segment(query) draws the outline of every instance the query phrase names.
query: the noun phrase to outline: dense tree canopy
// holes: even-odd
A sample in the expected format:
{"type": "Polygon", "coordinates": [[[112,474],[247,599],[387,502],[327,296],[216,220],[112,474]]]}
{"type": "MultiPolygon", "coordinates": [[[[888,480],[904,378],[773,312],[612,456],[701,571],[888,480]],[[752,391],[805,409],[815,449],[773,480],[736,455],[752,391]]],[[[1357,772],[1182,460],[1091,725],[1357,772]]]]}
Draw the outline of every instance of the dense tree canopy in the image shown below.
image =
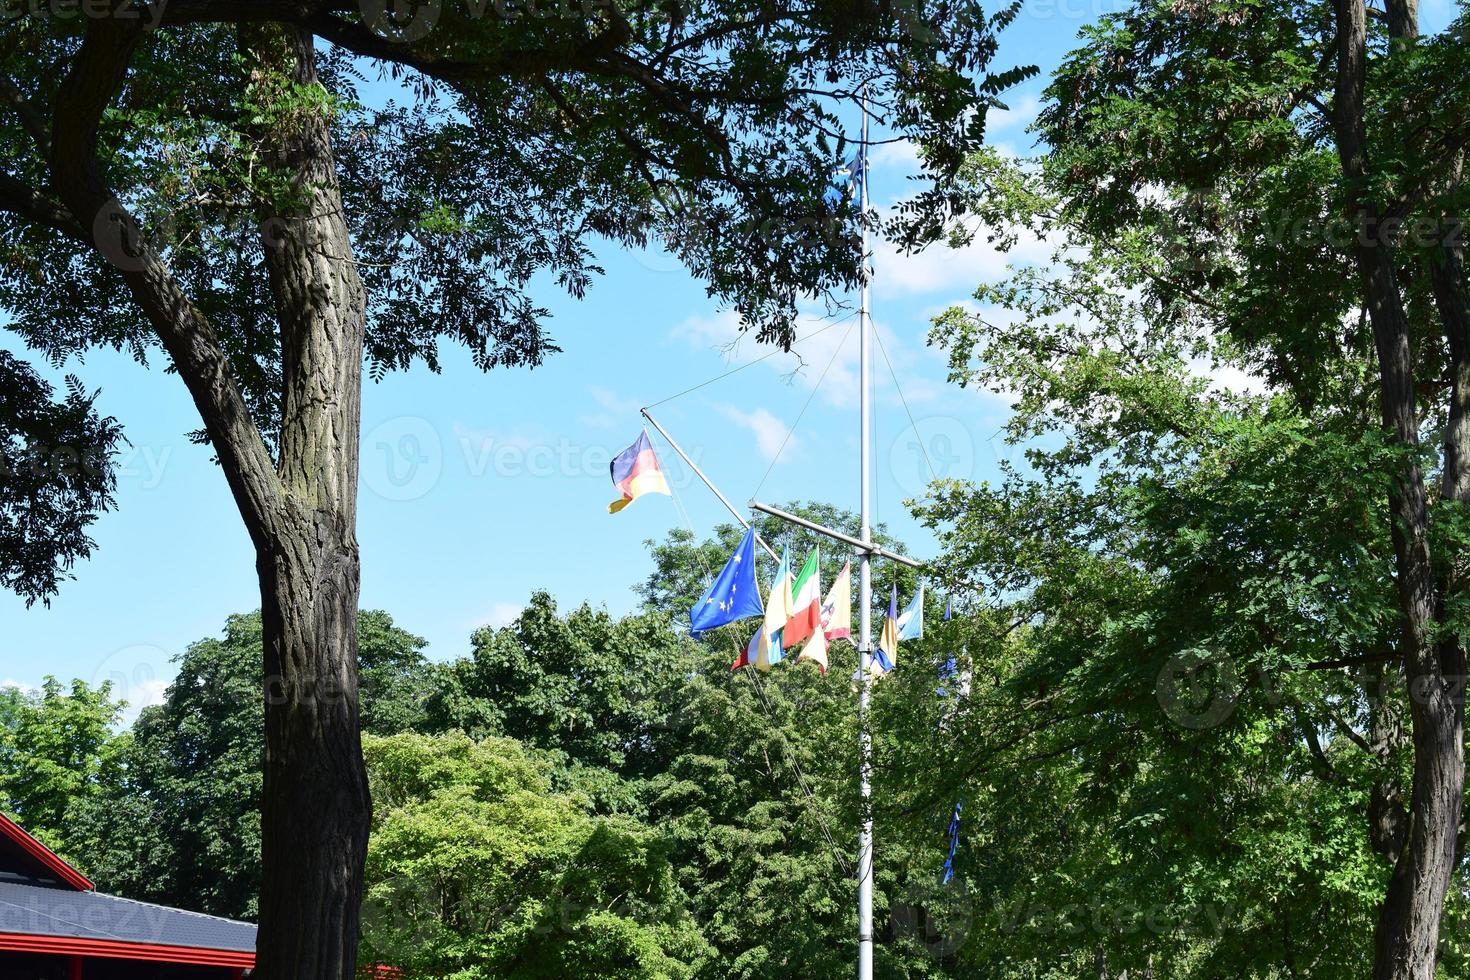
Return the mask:
{"type": "MultiPolygon", "coordinates": [[[[358,353],[375,373],[438,359],[442,340],[466,343],[481,366],[535,364],[556,347],[530,286],[548,278],[579,296],[596,275],[595,242],[669,247],[764,339],[785,342],[793,303],[851,283],[856,214],[822,201],[859,79],[886,120],[921,144],[929,184],[886,229],[905,239],[1038,236],[1055,247],[1053,262],[1016,268],[933,325],[956,382],[1010,394],[1009,437],[1026,455],[992,484],[938,482],[915,507],[942,546],[930,568],[930,627],[873,696],[879,971],[886,977],[1317,979],[1421,980],[1470,974],[1463,806],[1470,481],[1470,309],[1461,238],[1470,71],[1463,16],[1448,33],[1420,37],[1414,3],[1140,0],[1090,26],[1050,83],[1037,127],[1044,155],[1022,162],[977,149],[989,97],[1026,73],[982,74],[1013,8],[731,4],[599,10],[543,19],[426,3],[405,14],[311,2],[263,5],[250,19],[225,0],[173,0],[155,34],[99,23],[7,23],[0,296],[25,341],[53,358],[102,343],[148,357],[159,345],[186,378],[263,557],[263,611],[188,649],[168,698],[120,735],[107,688],[0,692],[0,802],[112,890],[269,922],[267,826],[305,855],[291,820],[323,785],[349,833],[319,848],[347,878],[367,854],[366,951],[432,976],[827,977],[850,971],[857,752],[852,648],[838,646],[828,676],[791,662],[768,674],[728,669],[748,630],[688,637],[685,614],[739,537],[735,526],[655,541],[638,613],[621,617],[535,592],[515,623],[474,633],[466,656],[436,665],[384,613],[356,613],[355,441],[323,449],[322,432],[356,434],[355,393],[319,417],[314,385],[355,392],[358,353]],[[271,760],[315,730],[357,747],[356,673],[368,759],[358,784],[336,772],[273,770],[289,791],[271,803],[271,760]],[[964,816],[953,881],[940,882],[945,826],[958,801],[964,816]],[[384,806],[367,825],[368,785],[384,806]]],[[[0,576],[32,598],[48,594],[111,487],[103,466],[68,482],[37,476],[57,533],[0,547],[0,576]]],[[[75,385],[64,401],[0,354],[22,396],[0,404],[0,438],[108,447],[116,432],[75,385]]],[[[881,566],[875,593],[918,586],[913,573],[881,566]]],[[[817,541],[764,519],[761,533],[804,551],[817,541]]],[[[854,530],[852,515],[808,504],[819,523],[854,530]]],[[[333,894],[352,932],[356,898],[333,894]]]]}
{"type": "MultiPolygon", "coordinates": [[[[1367,817],[1391,767],[1408,765],[1403,740],[1382,730],[1403,706],[1393,686],[1371,699],[1367,678],[1328,665],[1377,628],[1371,605],[1313,603],[1315,566],[1365,529],[1335,436],[1305,428],[1272,397],[1206,393],[1176,358],[1104,368],[1090,349],[1029,374],[1043,387],[1070,376],[1090,398],[1116,397],[1120,414],[1097,416],[1129,448],[1115,464],[1066,460],[1088,436],[1081,428],[1000,487],[943,486],[920,510],[943,531],[946,556],[933,572],[954,582],[955,619],[945,622],[936,590],[924,640],[904,643],[899,670],[875,690],[878,964],[883,976],[1072,978],[1078,975],[1198,978],[1360,977],[1388,870],[1367,817]],[[956,800],[964,805],[955,881],[941,884],[946,823],[956,800]],[[1254,532],[1258,553],[1219,562],[1208,542],[1254,532]],[[1281,493],[1320,483],[1313,507],[1293,511],[1281,493]],[[980,575],[1004,590],[983,603],[959,584],[980,575]],[[1209,476],[1226,459],[1244,482],[1238,491],[1209,476]],[[1175,454],[1161,443],[1186,436],[1193,450],[1175,454]],[[1076,514],[1117,514],[1092,526],[1076,514]]],[[[680,530],[655,545],[643,611],[622,618],[534,593],[516,622],[473,634],[467,656],[440,665],[421,661],[418,641],[380,613],[362,614],[363,673],[394,678],[364,710],[382,721],[365,743],[378,811],[370,843],[363,925],[365,955],[437,976],[838,977],[851,969],[856,742],[853,650],[838,643],[827,677],[809,665],[781,664],[769,674],[730,673],[738,629],[691,641],[682,624],[704,569],[728,555],[738,528],[703,542],[680,530]]],[[[109,890],[249,918],[259,867],[260,705],[249,695],[262,644],[258,616],[232,617],[223,636],[190,646],[164,704],[146,709],[129,732],[109,737],[110,703],[87,688],[11,698],[49,726],[102,732],[73,753],[72,804],[44,834],[109,890]]],[[[5,808],[40,814],[25,785],[5,786],[5,808]]],[[[1451,939],[1442,966],[1458,976],[1464,955],[1451,939]]],[[[1020,427],[1055,424],[1049,410],[1018,415],[1020,427]]],[[[1000,335],[986,357],[1001,365],[1012,341],[1000,335]]],[[[1458,897],[1449,909],[1451,937],[1468,914],[1458,897]]],[[[851,515],[793,506],[842,526],[851,515]]]]}
{"type": "MultiPolygon", "coordinates": [[[[261,593],[265,681],[280,693],[266,701],[260,975],[266,980],[351,980],[372,800],[359,748],[356,506],[362,376],[420,364],[437,369],[442,343],[463,344],[480,368],[538,364],[555,349],[535,288],[550,283],[580,298],[598,271],[594,246],[665,246],[761,339],[789,344],[797,300],[827,297],[857,281],[856,207],[828,204],[825,192],[857,112],[871,112],[924,149],[930,215],[955,207],[954,176],[980,142],[995,96],[1032,69],[989,74],[998,32],[1017,15],[1017,0],[988,13],[969,0],[894,5],[823,0],[571,5],[200,0],[107,0],[54,15],[34,7],[0,25],[0,307],[25,345],[56,362],[100,345],[163,361],[186,385],[255,549],[261,593]]],[[[53,571],[84,551],[86,515],[106,504],[107,470],[103,466],[59,491],[51,479],[41,489],[81,509],[51,508],[55,526],[26,531],[0,559],[4,582],[43,596],[54,589],[53,571]]],[[[107,425],[84,415],[89,447],[107,449],[107,425]]],[[[23,412],[37,413],[46,394],[33,386],[23,412]]],[[[911,241],[931,232],[915,221],[911,241]]]]}
{"type": "Polygon", "coordinates": [[[1370,19],[1356,0],[1273,9],[1227,0],[1188,7],[1138,2],[1090,27],[1053,79],[1037,126],[1045,154],[1021,167],[985,153],[971,163],[977,202],[997,243],[1036,234],[1056,247],[1055,261],[982,286],[976,300],[1006,310],[1007,326],[959,309],[940,319],[931,338],[950,353],[953,379],[1015,393],[1011,437],[1028,455],[998,486],[938,486],[921,511],[943,537],[946,576],[969,582],[1021,630],[1038,659],[1001,693],[1026,709],[980,744],[1065,763],[1116,803],[1118,826],[1146,831],[1151,860],[1096,870],[1111,883],[1144,869],[1163,901],[1198,895],[1201,869],[1243,917],[1203,961],[1150,937],[1106,944],[1113,963],[1166,965],[1166,975],[1356,975],[1372,960],[1376,978],[1423,978],[1465,970],[1462,817],[1465,616],[1467,352],[1461,229],[1466,64],[1462,22],[1440,35],[1419,37],[1414,4],[1390,3],[1370,19]],[[1258,837],[1289,799],[1312,814],[1313,824],[1258,837]],[[1346,927],[1320,932],[1323,908],[1346,927]]]}

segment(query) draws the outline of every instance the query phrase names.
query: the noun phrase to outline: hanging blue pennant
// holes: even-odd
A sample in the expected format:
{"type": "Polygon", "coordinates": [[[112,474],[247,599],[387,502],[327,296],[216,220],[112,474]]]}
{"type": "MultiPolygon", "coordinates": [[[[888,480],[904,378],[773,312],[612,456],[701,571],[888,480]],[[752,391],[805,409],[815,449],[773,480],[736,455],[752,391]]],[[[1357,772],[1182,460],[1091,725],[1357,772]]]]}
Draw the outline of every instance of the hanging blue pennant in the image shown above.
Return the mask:
{"type": "Polygon", "coordinates": [[[953,877],[953,864],[959,841],[959,835],[961,811],[961,801],[956,801],[947,833],[949,840],[947,857],[944,863],[942,883],[947,885],[953,877]]]}

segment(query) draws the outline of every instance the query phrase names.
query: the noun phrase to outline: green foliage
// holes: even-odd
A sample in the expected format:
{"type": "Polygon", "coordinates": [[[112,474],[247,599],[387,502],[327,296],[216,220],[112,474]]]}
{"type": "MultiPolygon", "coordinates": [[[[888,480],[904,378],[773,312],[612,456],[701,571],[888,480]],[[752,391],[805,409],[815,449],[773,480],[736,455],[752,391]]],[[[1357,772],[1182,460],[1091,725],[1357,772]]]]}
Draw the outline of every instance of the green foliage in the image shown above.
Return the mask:
{"type": "MultiPolygon", "coordinates": [[[[1409,780],[1408,700],[1396,663],[1402,629],[1387,488],[1406,460],[1382,435],[1371,336],[1356,308],[1358,288],[1339,214],[1346,198],[1334,151],[1322,141],[1332,79],[1321,53],[1331,37],[1329,7],[1311,4],[1281,11],[1229,0],[1189,8],[1142,2],[1100,21],[1055,77],[1037,127],[1050,149],[1035,163],[979,155],[969,170],[988,235],[1003,247],[1030,233],[1055,246],[1054,262],[1019,268],[976,291],[981,311],[954,309],[937,319],[930,340],[948,352],[954,382],[1006,391],[1014,401],[1007,437],[1026,454],[993,485],[936,484],[917,512],[942,538],[937,574],[969,585],[989,609],[962,626],[978,683],[951,727],[957,793],[992,800],[971,826],[991,843],[970,875],[1016,904],[972,951],[983,962],[1062,962],[1179,977],[1357,977],[1372,958],[1372,939],[1409,780]],[[990,308],[1008,309],[1012,323],[991,324],[990,308]],[[1018,826],[1013,812],[1041,815],[1018,826]]],[[[1461,53],[1444,37],[1427,39],[1412,56],[1422,85],[1463,101],[1461,53]]],[[[1433,315],[1410,299],[1428,376],[1443,353],[1433,315]]],[[[1466,554],[1455,504],[1437,501],[1433,520],[1450,556],[1466,554]]],[[[1424,252],[1410,239],[1396,253],[1410,291],[1425,289],[1424,252]]],[[[1440,960],[1446,975],[1464,974],[1464,944],[1447,929],[1440,960]]],[[[1395,127],[1406,159],[1427,172],[1421,133],[1395,127]]],[[[1465,868],[1460,866],[1445,921],[1463,919],[1465,868]]],[[[1444,406],[1426,390],[1422,417],[1440,420],[1444,406]]],[[[1417,106],[1408,113],[1433,130],[1438,108],[1417,106]]],[[[1379,113],[1399,98],[1389,88],[1375,91],[1379,113]]],[[[1460,207],[1441,196],[1428,209],[1460,207]]]]}
{"type": "Polygon", "coordinates": [[[584,605],[561,618],[550,595],[538,591],[514,623],[502,629],[481,628],[471,636],[471,656],[449,665],[444,684],[430,708],[433,726],[481,734],[495,731],[531,745],[559,751],[576,763],[634,776],[656,770],[667,756],[660,737],[670,710],[668,676],[678,677],[691,663],[688,646],[667,628],[667,620],[653,615],[618,619],[584,605]]]}
{"type": "MultiPolygon", "coordinates": [[[[904,643],[899,670],[874,689],[877,956],[880,976],[909,978],[994,976],[1060,980],[1105,969],[1183,978],[1357,977],[1387,868],[1374,853],[1364,817],[1385,765],[1348,737],[1398,705],[1368,696],[1368,675],[1304,667],[1379,643],[1392,627],[1382,548],[1350,550],[1376,523],[1354,486],[1364,455],[1321,426],[1307,426],[1279,399],[1208,394],[1164,360],[1105,368],[1090,349],[1020,376],[1016,394],[1039,406],[1016,417],[1052,446],[997,488],[943,485],[919,508],[947,543],[934,576],[1004,583],[985,605],[963,592],[952,622],[933,593],[925,639],[904,643]],[[1082,379],[1118,399],[1119,412],[1079,413],[1061,431],[1041,389],[1082,379]],[[945,825],[956,798],[965,802],[955,882],[940,885],[945,825]],[[940,679],[952,659],[963,676],[940,679]]],[[[378,731],[363,738],[375,805],[363,918],[363,957],[425,977],[763,978],[847,975],[852,965],[857,741],[852,647],[836,644],[830,675],[787,663],[764,675],[727,669],[749,623],[692,641],[678,627],[689,600],[646,581],[647,611],[620,619],[584,606],[562,613],[539,592],[510,626],[475,633],[469,656],[438,666],[417,659],[418,642],[381,614],[362,615],[363,675],[387,678],[378,731]],[[389,718],[415,718],[416,731],[385,732],[389,718]]],[[[187,653],[170,697],[115,741],[122,777],[95,779],[97,807],[69,817],[69,853],[116,891],[212,910],[248,915],[257,866],[259,620],[244,615],[187,653]],[[97,830],[123,813],[128,846],[97,830]]],[[[723,527],[711,542],[674,534],[653,549],[670,582],[699,587],[698,566],[727,558],[737,530],[723,527]]]]}
{"type": "MultiPolygon", "coordinates": [[[[1399,624],[1381,484],[1391,462],[1371,429],[1336,410],[1312,415],[1287,398],[1213,393],[1194,374],[1178,334],[1128,348],[1138,324],[1133,319],[1063,322],[1042,298],[1020,329],[999,330],[956,312],[935,327],[964,377],[1014,385],[1017,411],[1010,435],[1029,444],[1027,469],[1012,468],[999,486],[938,485],[918,512],[942,536],[942,575],[988,584],[995,613],[974,619],[967,638],[978,684],[953,731],[963,794],[995,794],[972,828],[990,840],[982,873],[1013,900],[1072,910],[1073,924],[1045,926],[1027,918],[989,943],[988,956],[1087,961],[1095,944],[1114,969],[1153,969],[1177,977],[1271,977],[1288,968],[1316,977],[1359,976],[1389,867],[1372,853],[1367,812],[1375,785],[1398,777],[1406,760],[1402,740],[1369,748],[1364,733],[1405,706],[1359,668],[1390,648],[1399,624]],[[1019,809],[1056,816],[990,828],[991,815],[1019,809]],[[1113,928],[1146,913],[1164,926],[1113,928]]],[[[1026,289],[1084,290],[1081,278],[1056,284],[1023,274],[1026,289]]],[[[1092,279],[1098,297],[1116,283],[1092,279]]]]}
{"type": "Polygon", "coordinates": [[[856,280],[857,213],[825,202],[830,171],[853,153],[840,133],[859,100],[860,78],[889,126],[925,147],[926,199],[947,208],[960,162],[983,140],[986,113],[1002,90],[1035,74],[1026,66],[988,75],[998,32],[1016,16],[1013,2],[990,14],[969,1],[890,6],[818,1],[796,10],[761,0],[522,9],[516,4],[424,4],[405,10],[310,3],[300,14],[317,35],[319,84],[300,85],[242,54],[241,34],[258,18],[218,6],[186,16],[158,7],[159,29],[144,31],[103,117],[96,146],[101,174],[133,219],[120,228],[93,228],[95,214],[71,215],[58,199],[47,147],[61,83],[78,61],[85,17],[7,17],[0,69],[23,97],[0,113],[0,240],[0,303],[27,344],[54,359],[98,345],[128,350],[142,361],[159,349],[123,286],[116,267],[144,242],[164,257],[173,278],[209,322],[260,431],[273,439],[279,424],[283,345],[261,242],[296,232],[258,216],[284,213],[297,189],[271,162],[266,134],[290,135],[305,117],[326,117],[333,130],[334,167],[368,303],[366,349],[373,376],[421,362],[438,368],[442,341],[464,344],[480,367],[538,364],[557,349],[537,287],[551,284],[581,298],[601,271],[594,253],[599,244],[667,249],[765,340],[790,341],[790,314],[800,298],[835,294],[856,280]],[[367,79],[395,82],[390,96],[367,79]]]}
{"type": "MultiPolygon", "coordinates": [[[[129,733],[116,740],[116,764],[91,804],[81,807],[64,833],[84,855],[83,868],[103,888],[138,898],[230,917],[254,918],[260,879],[260,807],[264,745],[263,646],[260,614],[230,616],[222,636],[193,643],[176,660],[178,672],[160,704],[144,708],[129,733]]],[[[361,613],[358,638],[364,724],[368,730],[396,732],[422,718],[423,688],[433,678],[420,652],[424,641],[396,627],[386,612],[361,613]]]]}
{"type": "Polygon", "coordinates": [[[75,680],[68,689],[53,677],[47,677],[40,691],[27,692],[13,687],[0,687],[0,808],[34,832],[46,844],[65,853],[75,853],[69,829],[79,810],[101,797],[118,764],[119,744],[111,733],[123,707],[112,700],[110,683],[96,688],[75,680]]]}
{"type": "Polygon", "coordinates": [[[98,415],[78,379],[69,375],[67,397],[56,401],[52,389],[35,371],[6,351],[0,350],[0,587],[13,590],[30,604],[39,599],[49,602],[74,561],[89,556],[93,543],[87,533],[98,514],[111,508],[114,485],[113,456],[121,431],[116,421],[98,415]]]}
{"type": "Polygon", "coordinates": [[[363,959],[394,964],[415,977],[487,978],[510,975],[529,978],[586,977],[686,978],[708,951],[675,883],[667,852],[657,833],[625,818],[594,817],[587,798],[553,791],[549,761],[509,739],[494,737],[478,743],[458,733],[439,736],[403,735],[364,741],[377,811],[368,860],[368,886],[364,909],[363,959]]]}

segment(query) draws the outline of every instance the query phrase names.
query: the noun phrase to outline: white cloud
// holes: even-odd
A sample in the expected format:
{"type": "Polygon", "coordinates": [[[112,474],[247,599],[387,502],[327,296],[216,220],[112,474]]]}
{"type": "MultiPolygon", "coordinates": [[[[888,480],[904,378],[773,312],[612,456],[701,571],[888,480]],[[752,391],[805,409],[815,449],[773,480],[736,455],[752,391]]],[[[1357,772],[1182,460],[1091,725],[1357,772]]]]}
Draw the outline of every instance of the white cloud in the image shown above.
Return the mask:
{"type": "Polygon", "coordinates": [[[499,433],[490,430],[477,428],[456,423],[452,427],[452,432],[457,443],[462,447],[511,447],[524,450],[540,444],[546,440],[525,432],[499,433]]]}
{"type": "MultiPolygon", "coordinates": [[[[844,409],[856,406],[858,398],[860,349],[856,334],[857,318],[854,310],[835,318],[810,314],[799,316],[796,325],[798,341],[790,352],[773,352],[773,347],[756,344],[752,338],[744,338],[731,347],[730,340],[738,335],[737,321],[732,313],[709,317],[690,317],[675,328],[674,335],[701,347],[723,347],[727,364],[749,363],[767,354],[759,367],[809,391],[820,383],[819,398],[829,407],[844,409]]],[[[933,359],[915,355],[915,348],[877,318],[873,326],[883,348],[873,350],[874,383],[880,399],[887,395],[897,402],[884,353],[891,361],[910,405],[935,399],[943,388],[932,379],[933,359]]],[[[919,327],[927,329],[927,317],[919,327]]]]}
{"type": "Polygon", "coordinates": [[[10,688],[15,689],[23,693],[30,694],[39,691],[39,688],[34,685],[8,678],[0,682],[0,688],[10,688]]]}
{"type": "Polygon", "coordinates": [[[1021,96],[1015,100],[1008,102],[1006,109],[991,109],[987,115],[987,135],[1014,129],[1023,130],[1031,125],[1039,111],[1039,97],[1033,93],[1021,96]]]}
{"type": "Polygon", "coordinates": [[[637,416],[640,406],[635,400],[623,397],[610,389],[594,385],[587,388],[587,394],[601,411],[585,414],[579,417],[580,424],[590,427],[605,429],[613,428],[633,417],[637,416]]]}
{"type": "Polygon", "coordinates": [[[917,145],[907,138],[892,142],[881,144],[871,149],[869,156],[870,167],[874,173],[885,173],[890,170],[895,171],[902,177],[919,173],[921,168],[917,145]]]}
{"type": "Polygon", "coordinates": [[[493,604],[485,615],[474,620],[470,625],[472,629],[476,629],[487,626],[494,629],[500,629],[510,625],[522,613],[524,606],[518,603],[501,601],[493,604]]]}
{"type": "Polygon", "coordinates": [[[1206,360],[1197,360],[1190,363],[1191,372],[1210,381],[1209,390],[1219,394],[1231,393],[1241,395],[1272,395],[1272,388],[1264,379],[1237,366],[1225,364],[1213,364],[1206,360]]]}
{"type": "Polygon", "coordinates": [[[1009,252],[1001,252],[986,241],[982,232],[965,246],[955,249],[942,242],[934,244],[915,254],[903,254],[894,243],[884,240],[874,243],[874,290],[880,297],[911,294],[923,295],[960,290],[967,295],[983,282],[1001,279],[1007,275],[1009,265],[1045,264],[1051,260],[1052,247],[1030,233],[1023,233],[1009,252]]]}
{"type": "Polygon", "coordinates": [[[720,351],[727,359],[731,359],[744,336],[740,329],[739,315],[729,309],[710,315],[693,315],[675,325],[671,332],[671,337],[680,340],[697,349],[712,349],[720,351]]]}
{"type": "Polygon", "coordinates": [[[798,439],[790,434],[790,430],[780,419],[762,407],[748,413],[730,405],[720,405],[719,411],[737,425],[748,430],[754,434],[759,453],[767,460],[774,460],[784,449],[793,449],[800,444],[798,439]]]}

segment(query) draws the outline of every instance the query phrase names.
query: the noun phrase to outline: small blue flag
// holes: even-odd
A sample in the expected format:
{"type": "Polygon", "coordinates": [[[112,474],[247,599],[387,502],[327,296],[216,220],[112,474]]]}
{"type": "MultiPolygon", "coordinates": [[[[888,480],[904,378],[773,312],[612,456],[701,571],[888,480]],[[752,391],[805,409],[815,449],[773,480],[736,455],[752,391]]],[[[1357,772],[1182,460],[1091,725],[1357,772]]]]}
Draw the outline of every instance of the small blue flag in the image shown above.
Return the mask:
{"type": "Polygon", "coordinates": [[[862,184],[866,164],[864,147],[859,147],[858,153],[850,163],[834,170],[832,183],[824,193],[824,200],[833,208],[839,207],[843,200],[860,200],[862,184]]]}
{"type": "MultiPolygon", "coordinates": [[[[957,659],[952,655],[939,666],[939,677],[942,682],[958,678],[959,668],[957,659]]],[[[947,596],[943,620],[948,623],[952,618],[951,603],[947,596]]],[[[942,686],[937,690],[940,697],[947,695],[947,689],[942,686]]]]}
{"type": "Polygon", "coordinates": [[[953,864],[959,841],[960,816],[961,812],[961,802],[957,801],[954,807],[953,814],[948,828],[949,844],[947,857],[943,867],[943,883],[948,884],[953,876],[953,864]]]}
{"type": "Polygon", "coordinates": [[[708,591],[690,610],[691,632],[695,634],[746,618],[763,615],[764,610],[760,598],[755,569],[755,532],[753,528],[747,530],[735,552],[708,591]]]}

